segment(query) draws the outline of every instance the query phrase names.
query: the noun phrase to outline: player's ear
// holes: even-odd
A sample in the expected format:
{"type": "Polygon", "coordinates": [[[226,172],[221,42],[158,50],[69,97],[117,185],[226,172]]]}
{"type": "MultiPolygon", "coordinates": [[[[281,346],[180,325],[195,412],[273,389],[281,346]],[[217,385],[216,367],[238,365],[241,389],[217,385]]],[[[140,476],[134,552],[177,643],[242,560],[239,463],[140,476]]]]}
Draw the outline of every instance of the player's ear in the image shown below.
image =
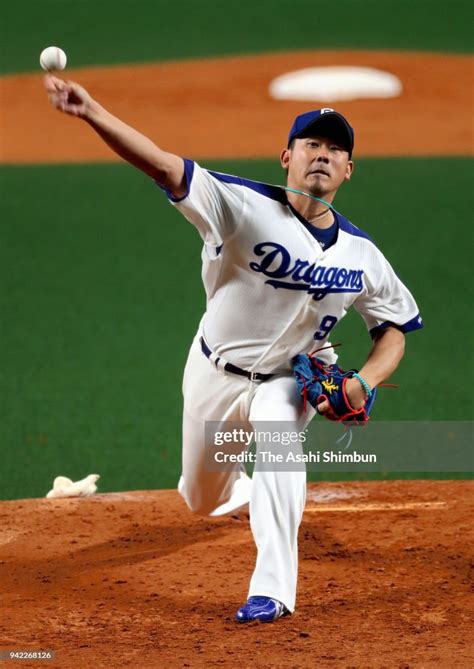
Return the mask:
{"type": "Polygon", "coordinates": [[[280,158],[280,162],[283,169],[288,170],[289,166],[291,149],[287,148],[286,148],[281,151],[280,158]]]}
{"type": "Polygon", "coordinates": [[[346,169],[345,180],[348,181],[349,181],[352,175],[354,168],[354,162],[351,160],[349,160],[347,164],[346,169]]]}

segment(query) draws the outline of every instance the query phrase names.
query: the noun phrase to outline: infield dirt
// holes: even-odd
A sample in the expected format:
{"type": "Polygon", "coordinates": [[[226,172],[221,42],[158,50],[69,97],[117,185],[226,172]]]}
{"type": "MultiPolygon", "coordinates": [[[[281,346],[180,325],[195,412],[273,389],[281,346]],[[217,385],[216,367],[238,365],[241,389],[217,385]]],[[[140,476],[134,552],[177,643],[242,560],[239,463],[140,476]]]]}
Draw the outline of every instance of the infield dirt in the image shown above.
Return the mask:
{"type": "MultiPolygon", "coordinates": [[[[304,51],[103,68],[68,69],[63,75],[85,86],[95,98],[115,114],[150,137],[165,149],[190,158],[237,158],[277,157],[286,140],[289,126],[296,115],[307,109],[328,106],[327,102],[276,101],[269,96],[268,86],[274,78],[286,72],[312,66],[345,65],[377,68],[396,75],[402,81],[403,93],[399,98],[355,100],[334,105],[349,118],[356,131],[356,156],[472,155],[474,151],[472,121],[473,60],[471,56],[410,52],[358,51],[304,51]]],[[[118,161],[118,157],[86,125],[51,109],[44,91],[41,74],[0,77],[0,95],[4,101],[0,131],[0,162],[9,163],[118,161]]]]}
{"type": "Polygon", "coordinates": [[[82,499],[9,501],[0,503],[0,561],[2,612],[0,623],[0,644],[3,649],[47,649],[56,651],[56,659],[48,663],[21,663],[21,666],[95,667],[249,667],[393,669],[467,669],[473,667],[471,553],[473,542],[474,485],[470,482],[401,481],[397,482],[323,483],[309,486],[307,507],[300,530],[300,572],[296,613],[273,624],[239,625],[232,620],[236,609],[245,600],[248,581],[254,565],[255,551],[247,517],[201,518],[190,513],[175,491],[116,493],[82,499]]]}

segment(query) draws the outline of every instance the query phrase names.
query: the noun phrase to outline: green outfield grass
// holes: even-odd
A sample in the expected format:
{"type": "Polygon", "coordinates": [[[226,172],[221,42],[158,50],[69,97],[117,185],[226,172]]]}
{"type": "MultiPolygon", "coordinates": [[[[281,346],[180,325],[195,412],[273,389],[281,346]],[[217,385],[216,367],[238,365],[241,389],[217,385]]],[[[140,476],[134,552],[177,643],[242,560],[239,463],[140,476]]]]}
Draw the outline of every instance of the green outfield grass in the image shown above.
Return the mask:
{"type": "MultiPolygon", "coordinates": [[[[93,471],[102,474],[101,491],[174,487],[180,468],[181,375],[190,342],[205,304],[200,277],[200,237],[172,206],[153,182],[126,165],[1,167],[2,201],[0,258],[2,317],[0,363],[2,446],[3,455],[0,473],[0,499],[43,496],[58,473],[78,479],[93,471]]],[[[353,182],[342,189],[335,205],[375,239],[417,298],[426,323],[425,329],[408,335],[406,357],[394,379],[400,389],[381,391],[375,418],[390,420],[412,419],[457,420],[472,418],[472,403],[465,389],[470,370],[472,330],[472,274],[471,213],[473,209],[472,160],[434,157],[429,159],[357,160],[353,182]]],[[[360,316],[351,313],[336,330],[333,339],[344,343],[339,356],[344,366],[358,365],[371,344],[360,316]]],[[[273,183],[283,183],[277,161],[201,162],[207,166],[273,183]]]]}
{"type": "Polygon", "coordinates": [[[315,3],[308,0],[232,0],[223,3],[218,0],[182,0],[178,3],[161,0],[43,0],[26,0],[20,3],[4,3],[1,14],[0,31],[1,50],[0,73],[25,72],[39,70],[38,59],[42,48],[52,44],[66,49],[71,67],[262,52],[275,50],[332,48],[401,49],[460,52],[472,51],[473,4],[467,0],[451,0],[448,5],[441,0],[340,0],[330,3],[315,3]]]}

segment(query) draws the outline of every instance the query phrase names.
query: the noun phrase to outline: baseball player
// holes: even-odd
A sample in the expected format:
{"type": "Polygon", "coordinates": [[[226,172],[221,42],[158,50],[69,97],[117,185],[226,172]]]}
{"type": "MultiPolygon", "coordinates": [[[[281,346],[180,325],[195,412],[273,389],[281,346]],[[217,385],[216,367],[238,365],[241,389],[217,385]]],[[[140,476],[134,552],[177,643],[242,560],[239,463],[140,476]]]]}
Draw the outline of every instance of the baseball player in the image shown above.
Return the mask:
{"type": "MultiPolygon", "coordinates": [[[[292,373],[291,359],[298,354],[325,347],[332,330],[352,305],[362,315],[374,344],[357,377],[346,379],[345,396],[354,410],[363,407],[371,391],[395,371],[404,353],[405,333],[423,327],[415,300],[371,239],[331,206],[339,187],[353,175],[354,130],[340,113],[328,108],[304,113],[296,118],[290,130],[287,146],[281,151],[280,162],[287,175],[286,189],[208,170],[194,162],[161,150],[150,140],[109,113],[78,84],[47,75],[44,82],[52,105],[65,113],[84,119],[116,153],[151,177],[164,190],[172,203],[197,230],[202,240],[202,273],[207,305],[190,350],[184,374],[183,448],[182,474],[177,488],[191,510],[200,514],[225,514],[249,503],[251,528],[258,552],[246,603],[235,613],[237,622],[273,621],[295,610],[297,578],[297,535],[305,503],[306,479],[305,471],[254,471],[251,479],[241,469],[209,467],[208,454],[214,447],[205,428],[210,421],[217,431],[237,422],[252,431],[262,421],[284,421],[300,433],[315,414],[311,406],[305,410],[292,373]]],[[[336,362],[334,351],[327,347],[318,355],[328,364],[336,362]]],[[[235,453],[244,452],[248,445],[236,439],[228,447],[235,453]]],[[[326,399],[316,407],[323,416],[330,408],[326,399]]]]}

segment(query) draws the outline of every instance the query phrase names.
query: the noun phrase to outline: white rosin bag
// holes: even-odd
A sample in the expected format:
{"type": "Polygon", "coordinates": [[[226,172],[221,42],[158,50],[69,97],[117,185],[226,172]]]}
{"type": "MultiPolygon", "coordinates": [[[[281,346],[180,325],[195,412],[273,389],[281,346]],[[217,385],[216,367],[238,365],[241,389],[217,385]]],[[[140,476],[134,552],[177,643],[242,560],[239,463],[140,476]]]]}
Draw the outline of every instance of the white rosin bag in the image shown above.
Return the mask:
{"type": "Polygon", "coordinates": [[[48,498],[83,497],[92,496],[97,490],[96,482],[101,476],[97,474],[91,474],[81,480],[74,482],[69,478],[62,476],[56,477],[53,483],[53,487],[46,496],[48,498]]]}

